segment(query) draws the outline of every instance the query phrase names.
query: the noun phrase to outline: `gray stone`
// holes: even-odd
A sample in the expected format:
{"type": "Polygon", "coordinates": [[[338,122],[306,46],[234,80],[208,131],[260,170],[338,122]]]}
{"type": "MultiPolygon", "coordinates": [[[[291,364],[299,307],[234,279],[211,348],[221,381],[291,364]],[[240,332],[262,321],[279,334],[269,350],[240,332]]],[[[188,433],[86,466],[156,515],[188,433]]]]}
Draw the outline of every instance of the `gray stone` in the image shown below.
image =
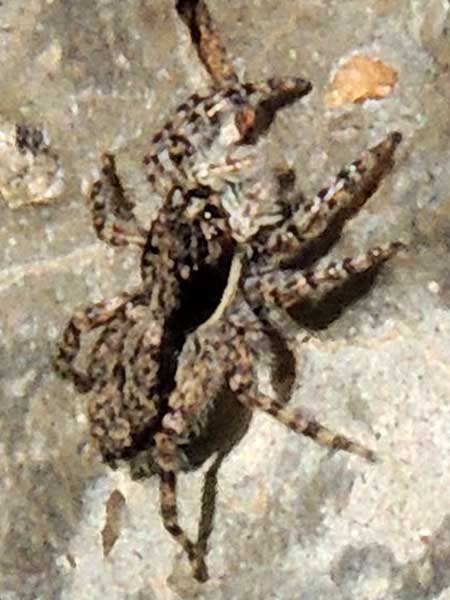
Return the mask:
{"type": "MultiPolygon", "coordinates": [[[[315,87],[307,99],[281,112],[271,130],[274,163],[288,163],[296,169],[302,190],[310,195],[331,180],[340,167],[393,129],[405,134],[394,169],[377,194],[347,226],[335,256],[351,255],[381,241],[401,238],[410,243],[410,251],[390,262],[378,275],[374,286],[307,342],[298,345],[296,381],[291,405],[305,406],[325,424],[377,449],[384,460],[375,466],[343,453],[333,455],[288,431],[265,415],[255,415],[244,438],[230,451],[219,472],[217,507],[208,560],[211,580],[201,586],[191,579],[185,558],[161,526],[156,478],[132,482],[125,467],[114,472],[102,465],[89,439],[84,398],[55,376],[49,362],[59,335],[75,308],[130,287],[138,281],[138,252],[110,249],[95,238],[84,196],[98,169],[100,153],[110,149],[118,154],[118,168],[148,214],[157,208],[138,167],[150,137],[181,100],[209,83],[170,2],[157,0],[55,2],[50,0],[11,0],[1,8],[0,23],[1,122],[44,126],[65,176],[65,190],[47,206],[0,202],[1,386],[0,414],[1,514],[0,598],[7,600],[50,599],[79,600],[99,598],[144,600],[186,598],[238,600],[266,599],[417,600],[450,598],[450,435],[450,288],[449,247],[450,233],[449,4],[443,0],[301,0],[209,1],[210,8],[243,77],[253,80],[280,74],[304,75],[315,87]],[[399,82],[390,98],[329,110],[322,99],[338,65],[357,52],[377,57],[398,70],[399,82]],[[120,534],[107,558],[103,557],[102,540],[106,502],[115,488],[126,498],[120,534]]],[[[201,468],[180,478],[181,516],[190,534],[196,535],[202,484],[210,460],[201,468]]]]}

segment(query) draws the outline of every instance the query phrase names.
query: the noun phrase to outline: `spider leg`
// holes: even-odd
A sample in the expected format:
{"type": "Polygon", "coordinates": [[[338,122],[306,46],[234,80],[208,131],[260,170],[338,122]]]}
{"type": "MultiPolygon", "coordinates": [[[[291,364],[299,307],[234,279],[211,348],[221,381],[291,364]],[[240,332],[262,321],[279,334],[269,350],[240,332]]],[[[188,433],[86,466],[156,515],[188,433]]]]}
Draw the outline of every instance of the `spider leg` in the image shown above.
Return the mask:
{"type": "Polygon", "coordinates": [[[208,72],[216,86],[221,87],[226,87],[231,84],[238,82],[238,78],[232,63],[227,55],[219,33],[213,22],[207,6],[204,0],[178,0],[176,4],[176,9],[181,19],[189,29],[192,41],[196,48],[199,58],[208,72]]]}
{"type": "Polygon", "coordinates": [[[282,308],[272,302],[272,304],[268,306],[262,306],[258,315],[263,323],[281,334],[287,345],[290,350],[293,351],[295,346],[300,343],[298,337],[301,331],[305,339],[308,336],[303,327],[282,308]]]}
{"type": "MultiPolygon", "coordinates": [[[[178,544],[182,547],[186,554],[191,565],[194,577],[202,583],[208,579],[208,574],[203,553],[198,545],[192,542],[183,530],[179,524],[177,507],[176,474],[175,470],[162,468],[160,474],[160,498],[161,514],[164,526],[178,544]]],[[[164,455],[165,460],[169,462],[177,461],[176,456],[179,452],[178,448],[169,435],[162,433],[155,435],[159,456],[164,455]]]]}
{"type": "Polygon", "coordinates": [[[258,278],[254,276],[248,279],[246,283],[246,296],[253,307],[257,307],[266,302],[287,308],[299,303],[303,299],[315,294],[323,295],[342,285],[348,279],[376,268],[395,255],[398,250],[405,247],[402,242],[394,242],[383,246],[375,247],[366,253],[354,258],[347,258],[341,261],[333,262],[322,268],[304,272],[294,270],[276,271],[272,273],[268,273],[258,278]]]}
{"type": "Polygon", "coordinates": [[[147,235],[145,229],[140,226],[133,212],[134,203],[126,198],[121,182],[117,174],[114,157],[108,153],[102,156],[102,174],[100,179],[93,184],[90,197],[93,222],[97,235],[100,239],[114,246],[135,245],[144,247],[147,235]]]}
{"type": "Polygon", "coordinates": [[[295,432],[308,437],[323,446],[333,450],[341,450],[358,455],[372,462],[376,460],[375,452],[358,443],[351,440],[345,436],[334,432],[324,426],[301,410],[283,406],[278,402],[258,390],[253,366],[257,363],[257,351],[255,347],[260,347],[263,342],[263,334],[252,334],[253,339],[247,340],[247,332],[241,335],[235,336],[232,342],[234,350],[228,371],[228,382],[231,389],[236,395],[239,401],[250,409],[257,409],[269,414],[295,432]],[[258,344],[258,337],[262,340],[258,344]]]}
{"type": "Polygon", "coordinates": [[[247,96],[249,105],[243,113],[243,124],[238,124],[243,137],[242,143],[252,144],[256,143],[260,136],[267,132],[276,115],[277,111],[296,102],[311,91],[313,85],[308,81],[299,77],[274,77],[265,81],[248,83],[242,84],[247,96]]]}
{"type": "Polygon", "coordinates": [[[144,445],[155,430],[159,421],[160,401],[161,396],[159,386],[161,343],[161,333],[163,329],[163,320],[160,312],[151,310],[148,305],[150,300],[145,294],[136,294],[112,320],[107,323],[90,352],[87,374],[94,383],[88,406],[91,426],[91,434],[96,440],[103,457],[109,463],[119,457],[128,457],[144,445]]]}
{"type": "Polygon", "coordinates": [[[124,293],[111,299],[102,301],[91,305],[81,311],[77,312],[70,320],[64,331],[63,338],[59,346],[57,355],[54,360],[54,366],[58,373],[63,377],[72,380],[77,390],[83,393],[89,391],[95,383],[95,379],[77,369],[74,364],[80,350],[80,342],[81,334],[89,332],[111,321],[115,316],[132,297],[132,293],[124,293]]]}
{"type": "Polygon", "coordinates": [[[237,391],[237,398],[246,406],[252,409],[257,409],[269,414],[295,432],[310,438],[320,445],[333,450],[343,450],[350,453],[355,454],[371,462],[376,462],[376,456],[375,452],[358,443],[351,440],[344,435],[338,434],[325,427],[315,420],[299,409],[294,409],[283,406],[269,397],[257,392],[252,384],[250,384],[237,391]]]}
{"type": "Polygon", "coordinates": [[[339,234],[346,220],[355,214],[376,191],[381,181],[393,165],[393,154],[401,139],[401,133],[393,132],[377,145],[364,152],[360,159],[340,171],[333,185],[320,191],[312,201],[302,203],[298,211],[291,218],[286,221],[281,229],[274,231],[267,244],[268,252],[279,262],[302,252],[309,244],[327,232],[330,227],[334,226],[339,234]]]}
{"type": "Polygon", "coordinates": [[[206,556],[208,550],[207,546],[209,537],[213,529],[213,524],[215,515],[218,477],[218,472],[225,457],[228,452],[219,452],[215,458],[213,463],[206,473],[202,492],[201,507],[201,516],[198,531],[197,545],[202,555],[206,556]]]}

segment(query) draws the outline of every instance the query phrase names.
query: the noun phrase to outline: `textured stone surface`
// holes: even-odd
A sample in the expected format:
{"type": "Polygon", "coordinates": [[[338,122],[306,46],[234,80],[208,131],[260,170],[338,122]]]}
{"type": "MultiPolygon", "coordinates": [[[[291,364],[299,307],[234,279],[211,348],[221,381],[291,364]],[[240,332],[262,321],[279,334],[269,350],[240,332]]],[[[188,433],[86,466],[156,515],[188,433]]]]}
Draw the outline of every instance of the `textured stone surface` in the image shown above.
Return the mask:
{"type": "MultiPolygon", "coordinates": [[[[90,446],[84,409],[85,400],[53,375],[49,360],[59,334],[74,308],[129,287],[137,280],[137,253],[111,250],[95,238],[83,194],[95,175],[101,151],[118,152],[118,166],[127,184],[141,199],[144,212],[155,207],[138,167],[149,137],[182,98],[208,83],[169,0],[87,1],[11,0],[2,7],[0,17],[0,121],[45,127],[65,174],[64,195],[48,206],[27,206],[14,210],[0,202],[0,352],[1,398],[0,408],[1,514],[0,598],[7,600],[39,598],[74,600],[101,598],[142,600],[186,598],[253,600],[264,598],[415,600],[450,598],[450,435],[450,272],[448,257],[450,233],[449,5],[443,0],[266,0],[209,2],[242,75],[251,80],[278,74],[302,74],[313,82],[314,90],[306,100],[280,113],[271,131],[274,162],[287,162],[296,168],[303,191],[309,195],[330,180],[339,167],[394,128],[405,134],[394,172],[360,214],[348,226],[335,255],[350,255],[379,241],[401,238],[411,242],[411,251],[388,264],[369,291],[298,349],[298,374],[292,404],[304,405],[328,425],[378,449],[384,461],[373,467],[352,456],[331,455],[260,414],[253,419],[248,432],[225,460],[219,473],[216,521],[210,540],[210,581],[202,586],[192,581],[184,558],[161,526],[158,510],[156,479],[133,483],[125,470],[110,472],[90,446]],[[339,66],[357,52],[377,57],[397,70],[400,79],[391,97],[327,110],[323,95],[339,66]],[[107,558],[103,556],[102,538],[108,498],[117,488],[126,500],[120,516],[120,534],[107,558]]],[[[180,477],[182,519],[191,533],[196,532],[204,468],[180,477]]]]}

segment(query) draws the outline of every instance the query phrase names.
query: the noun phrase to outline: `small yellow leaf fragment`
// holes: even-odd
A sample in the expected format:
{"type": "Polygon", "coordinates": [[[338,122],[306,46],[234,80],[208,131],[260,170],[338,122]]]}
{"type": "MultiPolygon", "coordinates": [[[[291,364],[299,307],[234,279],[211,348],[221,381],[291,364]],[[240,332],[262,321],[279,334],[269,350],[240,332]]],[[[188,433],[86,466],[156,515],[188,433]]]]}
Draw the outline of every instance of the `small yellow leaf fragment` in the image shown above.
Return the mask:
{"type": "Polygon", "coordinates": [[[359,55],[353,57],[340,68],[336,74],[329,89],[324,96],[324,100],[327,106],[331,108],[335,108],[347,103],[361,103],[368,99],[381,99],[391,94],[398,79],[398,72],[378,59],[363,55],[359,55]]]}

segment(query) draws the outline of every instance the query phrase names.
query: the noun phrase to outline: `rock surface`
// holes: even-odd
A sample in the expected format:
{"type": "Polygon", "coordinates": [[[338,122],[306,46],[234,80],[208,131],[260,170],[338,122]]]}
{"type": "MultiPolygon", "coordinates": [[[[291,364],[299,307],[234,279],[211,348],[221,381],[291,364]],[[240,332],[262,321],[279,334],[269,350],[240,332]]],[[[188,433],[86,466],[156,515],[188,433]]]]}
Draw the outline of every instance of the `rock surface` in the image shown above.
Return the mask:
{"type": "MultiPolygon", "coordinates": [[[[140,600],[187,598],[235,600],[279,599],[442,600],[450,597],[450,428],[450,191],[450,82],[450,6],[443,0],[292,0],[210,1],[209,5],[242,75],[250,80],[283,74],[302,75],[314,82],[314,90],[304,101],[280,113],[270,132],[275,162],[288,163],[297,170],[302,190],[309,195],[331,180],[340,167],[395,128],[404,134],[394,170],[377,194],[347,227],[335,255],[351,255],[380,241],[400,238],[411,243],[410,251],[384,267],[373,287],[297,350],[297,379],[291,404],[305,406],[324,423],[377,449],[384,461],[374,466],[342,454],[331,455],[260,414],[253,418],[248,431],[224,461],[218,476],[217,512],[209,547],[210,581],[202,585],[191,580],[185,559],[160,524],[156,478],[132,482],[126,470],[108,471],[90,444],[83,398],[53,374],[49,361],[62,328],[76,307],[107,297],[137,282],[139,255],[130,250],[114,251],[96,239],[83,193],[95,177],[102,151],[115,151],[124,180],[146,207],[156,207],[138,167],[149,138],[180,101],[209,82],[170,1],[157,0],[55,2],[47,0],[9,0],[0,12],[0,121],[45,127],[65,175],[64,193],[47,206],[26,205],[14,210],[1,201],[0,317],[1,431],[0,597],[4,600],[54,599],[79,600],[98,598],[140,600]],[[383,100],[325,108],[324,95],[338,67],[356,53],[376,57],[396,70],[399,79],[392,94],[383,100]],[[120,532],[106,558],[102,546],[107,502],[114,490],[126,500],[120,514],[120,532]]],[[[207,465],[180,478],[182,520],[192,534],[196,531],[202,482],[207,465]]]]}

